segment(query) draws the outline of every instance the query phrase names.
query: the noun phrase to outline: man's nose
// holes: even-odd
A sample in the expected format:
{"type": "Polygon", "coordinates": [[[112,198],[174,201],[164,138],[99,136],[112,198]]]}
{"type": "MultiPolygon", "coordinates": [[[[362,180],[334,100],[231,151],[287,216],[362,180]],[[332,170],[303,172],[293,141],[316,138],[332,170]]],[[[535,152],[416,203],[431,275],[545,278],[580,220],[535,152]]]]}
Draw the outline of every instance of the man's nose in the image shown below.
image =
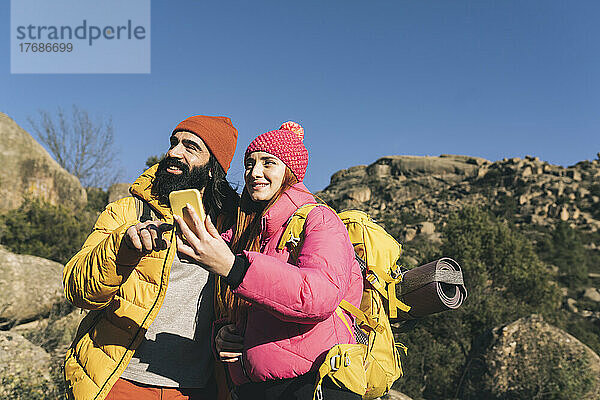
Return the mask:
{"type": "Polygon", "coordinates": [[[178,144],[170,148],[167,153],[167,157],[179,158],[183,158],[183,148],[184,146],[180,143],[178,143],[178,144]]]}

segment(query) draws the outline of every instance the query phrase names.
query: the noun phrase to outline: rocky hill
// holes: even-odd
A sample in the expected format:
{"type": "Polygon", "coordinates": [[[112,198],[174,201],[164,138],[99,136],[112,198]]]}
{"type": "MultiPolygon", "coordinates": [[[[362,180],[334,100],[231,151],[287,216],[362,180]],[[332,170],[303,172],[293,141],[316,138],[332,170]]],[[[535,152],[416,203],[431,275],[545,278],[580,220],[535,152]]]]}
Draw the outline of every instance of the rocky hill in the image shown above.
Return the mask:
{"type": "Polygon", "coordinates": [[[536,157],[514,158],[491,162],[481,158],[453,155],[442,155],[438,157],[396,156],[383,157],[369,166],[358,166],[337,172],[332,176],[330,185],[319,195],[339,208],[359,207],[368,209],[373,216],[382,220],[395,219],[397,215],[412,215],[412,219],[420,219],[436,224],[442,221],[445,215],[469,204],[499,208],[512,208],[516,224],[524,223],[545,226],[551,225],[560,220],[569,222],[580,229],[596,233],[600,228],[600,159],[582,162],[566,168],[541,161],[536,157]]]}
{"type": "Polygon", "coordinates": [[[85,205],[87,200],[86,193],[77,178],[70,174],[59,165],[33,137],[19,126],[7,114],[0,113],[0,164],[4,166],[2,176],[0,180],[0,211],[18,208],[24,200],[29,197],[39,198],[53,204],[62,204],[68,207],[80,207],[85,205]]]}
{"type": "MultiPolygon", "coordinates": [[[[319,193],[320,197],[339,210],[347,208],[359,208],[368,211],[372,217],[384,223],[387,229],[404,243],[409,243],[419,234],[429,235],[435,243],[436,234],[447,215],[468,205],[472,205],[488,209],[514,223],[517,228],[538,231],[554,226],[560,221],[566,221],[573,227],[596,238],[600,227],[600,152],[597,160],[580,162],[567,168],[542,161],[536,157],[512,158],[493,162],[480,158],[456,155],[442,155],[438,157],[400,156],[383,157],[369,166],[360,165],[336,172],[331,178],[331,184],[319,193]]],[[[586,245],[592,249],[600,248],[600,243],[590,239],[586,245]]]]}

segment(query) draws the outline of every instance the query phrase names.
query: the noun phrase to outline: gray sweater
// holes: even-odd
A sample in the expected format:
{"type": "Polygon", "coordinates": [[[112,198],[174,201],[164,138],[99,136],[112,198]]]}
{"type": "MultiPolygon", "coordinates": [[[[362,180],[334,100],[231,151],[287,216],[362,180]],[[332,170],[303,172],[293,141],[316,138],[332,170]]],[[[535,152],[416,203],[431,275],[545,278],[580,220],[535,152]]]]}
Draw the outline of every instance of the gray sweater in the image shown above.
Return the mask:
{"type": "Polygon", "coordinates": [[[192,388],[204,388],[213,372],[213,357],[211,349],[211,336],[213,317],[213,305],[214,277],[200,266],[181,261],[176,254],[171,270],[169,281],[164,302],[156,318],[146,333],[145,339],[136,350],[132,359],[121,377],[133,381],[144,384],[167,387],[192,388]]]}

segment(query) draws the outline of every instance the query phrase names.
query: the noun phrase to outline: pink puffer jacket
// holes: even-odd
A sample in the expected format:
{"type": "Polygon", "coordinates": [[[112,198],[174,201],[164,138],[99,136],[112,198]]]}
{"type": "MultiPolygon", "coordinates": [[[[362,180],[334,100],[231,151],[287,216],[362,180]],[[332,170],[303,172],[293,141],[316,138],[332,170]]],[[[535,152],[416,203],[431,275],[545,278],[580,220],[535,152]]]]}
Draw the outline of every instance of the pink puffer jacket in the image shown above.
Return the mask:
{"type": "MultiPolygon", "coordinates": [[[[336,214],[326,207],[316,207],[309,213],[305,226],[305,240],[296,263],[288,263],[289,253],[287,249],[279,252],[276,248],[290,216],[302,205],[317,202],[302,183],[298,183],[284,193],[266,214],[262,221],[261,252],[244,252],[251,264],[245,276],[234,293],[252,303],[248,316],[244,337],[244,349],[242,360],[228,366],[233,382],[238,385],[251,381],[261,381],[294,377],[317,370],[328,350],[336,344],[356,342],[335,310],[341,301],[345,299],[356,306],[360,305],[363,289],[360,268],[354,257],[354,251],[345,227],[336,214]]],[[[350,314],[343,313],[349,325],[354,321],[350,314]]]]}

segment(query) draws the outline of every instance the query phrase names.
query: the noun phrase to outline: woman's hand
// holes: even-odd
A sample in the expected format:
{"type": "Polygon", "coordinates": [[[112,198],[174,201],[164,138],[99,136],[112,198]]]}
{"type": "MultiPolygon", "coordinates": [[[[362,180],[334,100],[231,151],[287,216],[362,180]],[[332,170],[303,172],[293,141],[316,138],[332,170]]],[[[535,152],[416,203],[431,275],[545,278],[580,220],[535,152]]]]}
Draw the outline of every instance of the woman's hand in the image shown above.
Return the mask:
{"type": "Polygon", "coordinates": [[[242,355],[241,351],[243,350],[243,336],[237,334],[235,324],[229,324],[224,326],[219,330],[215,339],[215,346],[218,354],[221,361],[231,363],[236,362],[242,355]]]}
{"type": "Polygon", "coordinates": [[[199,216],[189,203],[183,210],[184,214],[186,211],[193,222],[193,226],[188,226],[182,217],[174,215],[175,220],[179,227],[177,234],[177,246],[178,252],[193,262],[201,266],[210,272],[226,277],[229,273],[235,260],[235,257],[212,223],[208,215],[203,223],[199,216]]]}

